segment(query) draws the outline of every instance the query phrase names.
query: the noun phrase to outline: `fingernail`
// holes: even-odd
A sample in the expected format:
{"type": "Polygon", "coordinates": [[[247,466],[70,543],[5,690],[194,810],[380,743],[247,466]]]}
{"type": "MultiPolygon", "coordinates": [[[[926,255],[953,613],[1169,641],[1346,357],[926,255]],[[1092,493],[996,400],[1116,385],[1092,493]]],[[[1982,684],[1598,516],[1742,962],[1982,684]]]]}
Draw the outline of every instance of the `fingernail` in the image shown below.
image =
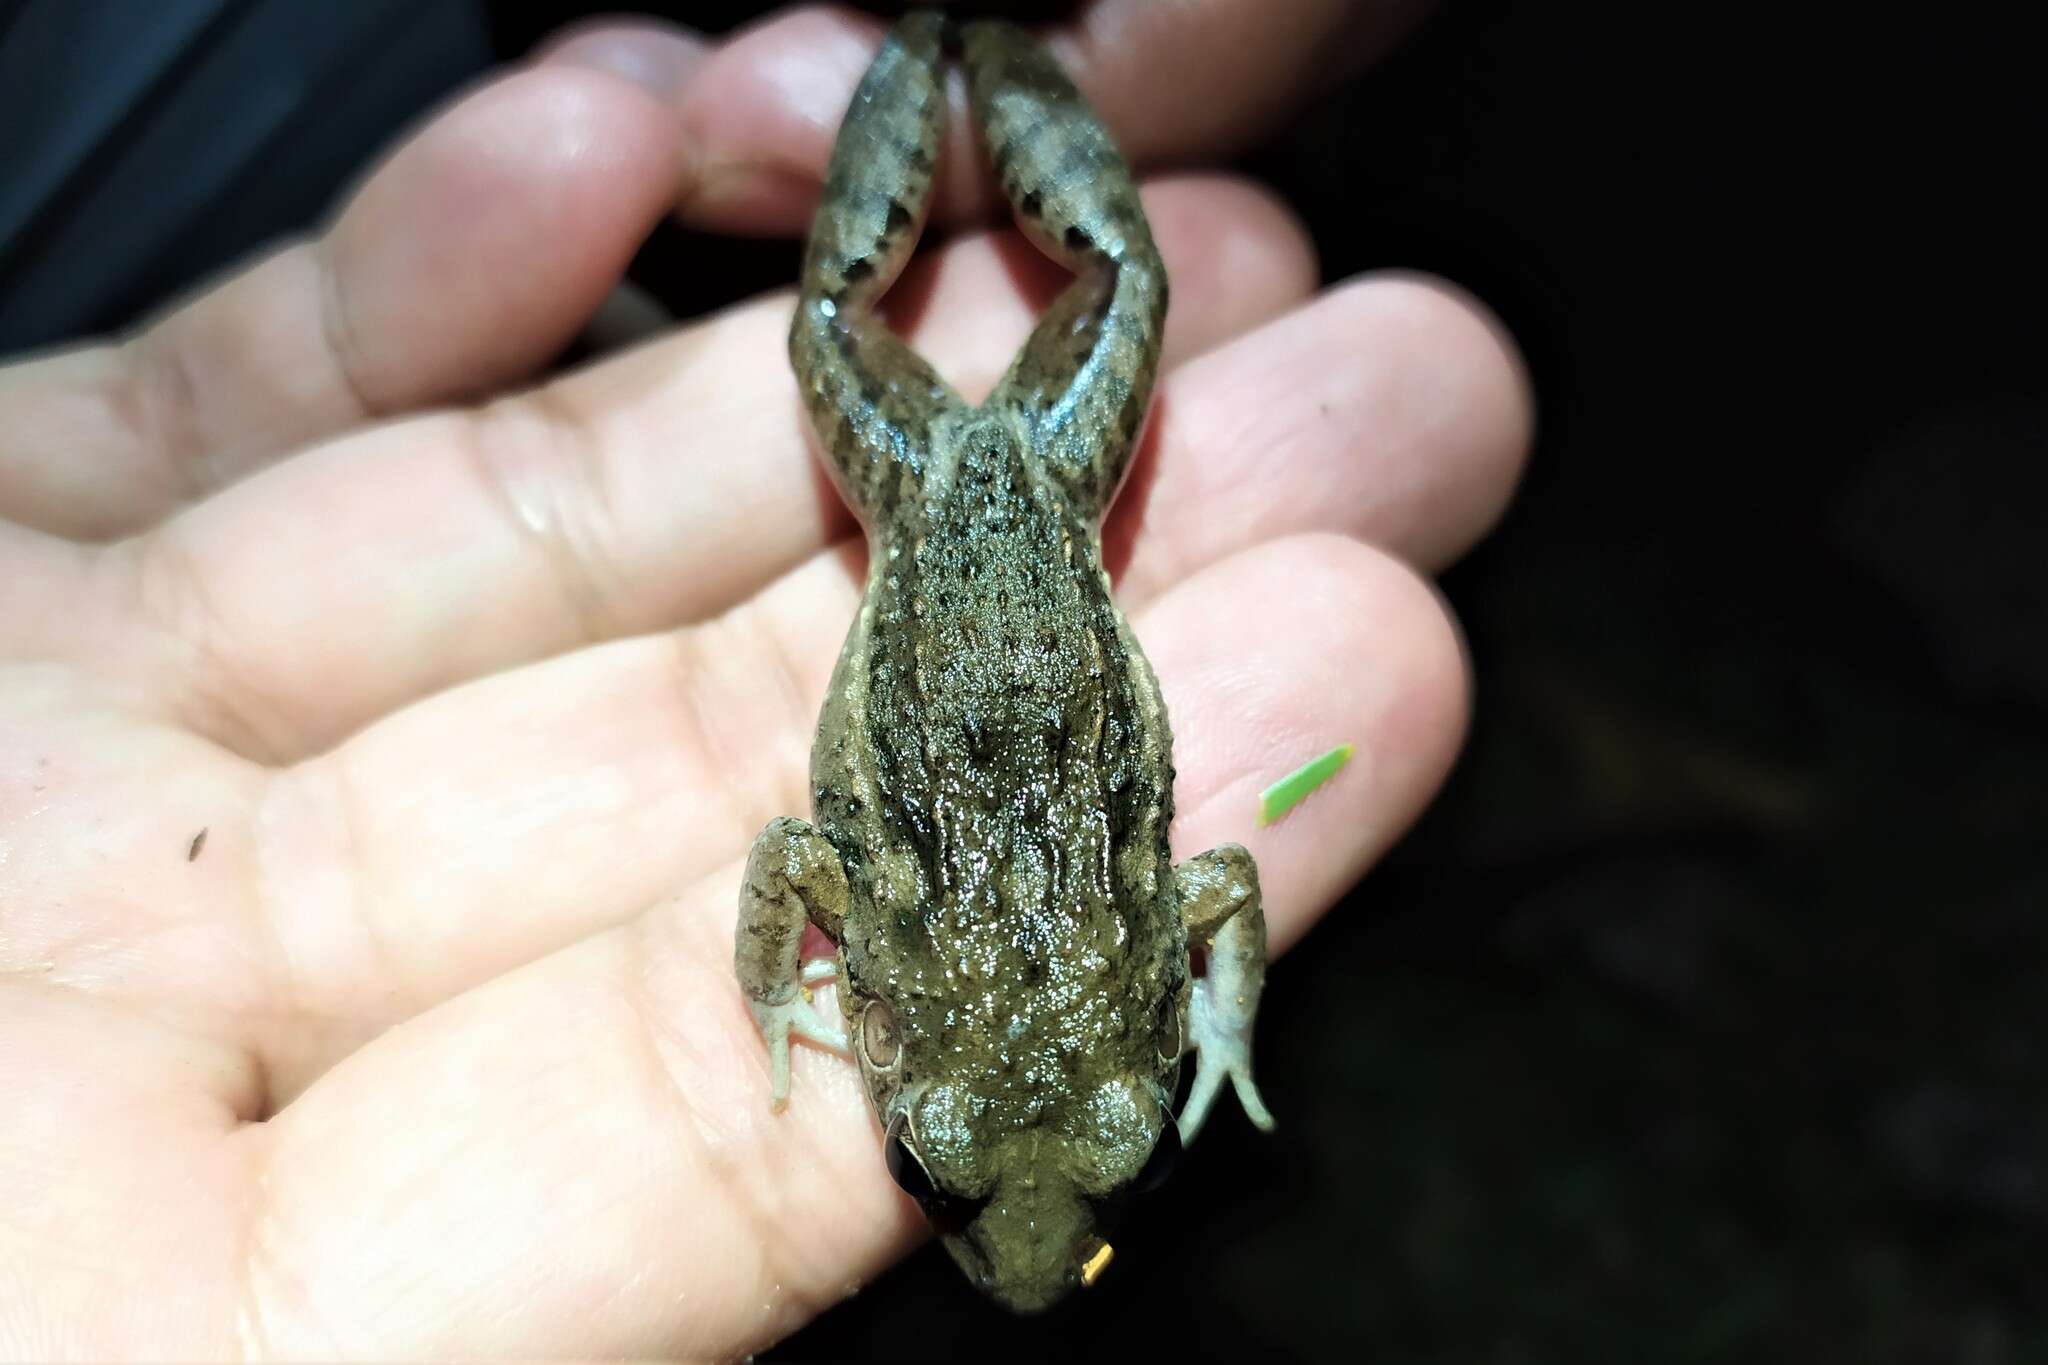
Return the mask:
{"type": "Polygon", "coordinates": [[[675,97],[709,53],[704,39],[677,26],[648,21],[608,21],[597,26],[571,30],[545,44],[536,60],[545,64],[558,63],[605,71],[623,78],[666,101],[675,97]]]}

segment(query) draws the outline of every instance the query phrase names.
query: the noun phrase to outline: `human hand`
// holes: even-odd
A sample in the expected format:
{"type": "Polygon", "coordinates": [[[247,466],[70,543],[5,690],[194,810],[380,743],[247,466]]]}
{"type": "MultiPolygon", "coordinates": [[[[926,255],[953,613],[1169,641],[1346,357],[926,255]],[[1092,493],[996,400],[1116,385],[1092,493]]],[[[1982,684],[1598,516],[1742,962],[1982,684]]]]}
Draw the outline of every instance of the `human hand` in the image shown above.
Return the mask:
{"type": "MultiPolygon", "coordinates": [[[[587,30],[444,112],[374,174],[322,239],[286,248],[128,340],[0,371],[0,1227],[0,1355],[113,1357],[735,1354],[782,1335],[885,1267],[923,1228],[889,1178],[850,1062],[803,1050],[787,1113],[769,1113],[765,1054],[731,974],[732,910],[747,844],[771,815],[806,809],[805,755],[829,669],[858,597],[859,540],[811,457],[783,349],[790,295],[753,301],[538,387],[518,388],[595,308],[652,222],[675,206],[703,224],[793,231],[878,25],[803,10],[712,48],[642,29],[587,30]]],[[[1366,278],[1317,295],[1303,232],[1268,196],[1225,175],[1150,178],[1145,201],[1175,289],[1158,413],[1109,535],[1121,596],[1159,674],[1178,736],[1178,852],[1240,839],[1258,856],[1276,951],[1296,939],[1408,823],[1442,779],[1462,734],[1466,680],[1455,633],[1426,580],[1498,516],[1528,440],[1528,395],[1499,331],[1453,290],[1417,278],[1366,278]],[[1359,747],[1343,777],[1274,828],[1247,828],[1263,783],[1339,739],[1359,747]]],[[[1137,161],[1208,155],[1285,104],[1345,7],[1302,0],[1195,7],[1162,37],[1142,5],[1104,0],[1061,54],[1137,161]],[[1170,39],[1192,79],[1131,93],[1170,39]]],[[[978,231],[927,253],[902,284],[913,343],[970,396],[995,379],[1058,280],[1011,232],[978,231]]],[[[948,220],[991,212],[956,118],[948,220]]]]}

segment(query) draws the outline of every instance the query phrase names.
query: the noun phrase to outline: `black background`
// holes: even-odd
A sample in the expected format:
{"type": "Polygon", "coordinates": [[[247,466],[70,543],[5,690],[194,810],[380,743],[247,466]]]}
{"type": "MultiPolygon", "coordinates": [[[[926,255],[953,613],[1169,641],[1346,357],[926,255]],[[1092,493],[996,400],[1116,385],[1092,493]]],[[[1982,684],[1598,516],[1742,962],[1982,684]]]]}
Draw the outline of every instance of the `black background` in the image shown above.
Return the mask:
{"type": "MultiPolygon", "coordinates": [[[[1260,1027],[1261,1080],[1283,1126],[1262,1140],[1229,1109],[1125,1235],[1110,1279],[1066,1313],[1021,1323],[983,1306],[929,1248],[767,1357],[1278,1355],[1461,1361],[2048,1360],[2047,858],[2041,852],[2048,791],[2048,348],[2038,195],[2048,137],[2038,51],[1993,10],[1869,11],[1448,2],[1394,56],[1314,105],[1244,161],[1304,213],[1330,279],[1391,266],[1439,271],[1488,300],[1528,354],[1541,414],[1529,481],[1499,533],[1442,581],[1469,634],[1479,687],[1471,746],[1442,801],[1274,976],[1260,1027]]],[[[0,250],[0,339],[13,347],[118,325],[247,244],[309,220],[390,131],[494,52],[511,57],[583,5],[421,5],[356,40],[353,61],[408,49],[420,74],[270,193],[275,206],[181,234],[76,310],[33,317],[8,294],[57,266],[66,223],[114,155],[102,146],[0,250]]],[[[647,244],[634,276],[686,313],[791,277],[792,242],[717,247],[671,226],[647,244]]],[[[703,3],[669,8],[711,30],[769,7],[703,3]]],[[[1,4],[0,66],[32,3],[1,4]]],[[[216,37],[264,5],[218,5],[216,37]]],[[[343,81],[309,107],[356,107],[343,81]]]]}

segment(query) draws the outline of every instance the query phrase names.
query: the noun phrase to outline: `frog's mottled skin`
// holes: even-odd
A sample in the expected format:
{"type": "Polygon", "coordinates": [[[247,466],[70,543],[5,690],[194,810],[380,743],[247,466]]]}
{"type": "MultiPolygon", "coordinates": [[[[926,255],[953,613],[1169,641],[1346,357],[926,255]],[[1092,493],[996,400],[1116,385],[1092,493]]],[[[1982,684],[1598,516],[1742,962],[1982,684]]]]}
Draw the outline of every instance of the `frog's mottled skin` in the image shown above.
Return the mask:
{"type": "Polygon", "coordinates": [[[1184,1045],[1199,1048],[1195,1089],[1168,1147],[1193,1134],[1226,1077],[1260,1126],[1271,1126],[1249,1077],[1249,1034],[1264,973],[1265,933],[1254,863],[1234,844],[1172,866],[1170,731],[1155,677],[1109,593],[1098,524],[1125,471],[1150,398],[1166,305],[1166,279],[1130,176],[1104,131],[1053,61],[1016,27],[978,22],[959,30],[975,119],[1022,228],[1076,276],[984,404],[966,405],[871,312],[912,251],[941,135],[943,21],[917,13],[900,22],[856,91],[830,164],[804,267],[790,353],[828,464],[871,541],[867,592],[836,669],[812,751],[813,823],[779,818],[756,841],[740,897],[737,972],[771,1050],[773,1102],[787,1096],[789,1033],[844,1046],[840,1033],[811,1014],[798,983],[839,977],[841,1005],[880,1123],[929,1183],[924,1206],[960,1265],[993,1297],[1022,1310],[1053,1303],[1104,1248],[1102,1223],[1147,1165],[1167,1123],[1184,1045]],[[838,945],[837,964],[797,964],[807,919],[838,945]],[[1209,976],[1190,985],[1190,938],[1209,947],[1209,976]]]}

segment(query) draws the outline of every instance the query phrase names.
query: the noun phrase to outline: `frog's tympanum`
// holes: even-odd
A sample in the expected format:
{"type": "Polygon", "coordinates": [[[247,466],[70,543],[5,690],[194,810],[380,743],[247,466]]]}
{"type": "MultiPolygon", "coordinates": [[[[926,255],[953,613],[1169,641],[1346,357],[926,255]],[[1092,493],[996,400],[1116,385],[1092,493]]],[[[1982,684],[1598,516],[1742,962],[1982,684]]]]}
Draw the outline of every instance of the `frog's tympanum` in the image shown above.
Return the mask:
{"type": "Polygon", "coordinates": [[[1228,1078],[1257,1125],[1272,1124],[1250,1078],[1249,1041],[1265,968],[1265,929],[1255,866],[1243,848],[1229,844],[1173,866],[1167,837],[1173,812],[1169,725],[1155,676],[1110,594],[1098,526],[1126,468],[1150,400],[1167,300],[1166,279],[1130,174],[1096,118],[1049,55],[1014,26],[980,21],[957,29],[975,122],[1022,231],[1075,275],[984,403],[966,404],[873,311],[919,237],[942,128],[944,20],[916,13],[898,24],[858,87],[837,139],[809,241],[789,348],[800,388],[836,484],[865,527],[871,551],[864,599],[836,667],[811,754],[812,820],[776,819],[755,842],[740,894],[736,970],[770,1053],[772,1103],[786,1100],[790,1034],[854,1052],[884,1136],[887,1163],[972,1280],[1016,1310],[1043,1309],[1108,1262],[1107,1230],[1128,1197],[1160,1181],[1228,1078]],[[804,986],[836,977],[846,1033],[813,1015],[804,986]],[[836,959],[798,963],[807,921],[837,945],[836,959]],[[1195,1051],[1195,1081],[1178,1123],[1170,1113],[1184,1053],[1195,1051]],[[1190,942],[1206,948],[1207,975],[1191,980],[1190,942]]]}

